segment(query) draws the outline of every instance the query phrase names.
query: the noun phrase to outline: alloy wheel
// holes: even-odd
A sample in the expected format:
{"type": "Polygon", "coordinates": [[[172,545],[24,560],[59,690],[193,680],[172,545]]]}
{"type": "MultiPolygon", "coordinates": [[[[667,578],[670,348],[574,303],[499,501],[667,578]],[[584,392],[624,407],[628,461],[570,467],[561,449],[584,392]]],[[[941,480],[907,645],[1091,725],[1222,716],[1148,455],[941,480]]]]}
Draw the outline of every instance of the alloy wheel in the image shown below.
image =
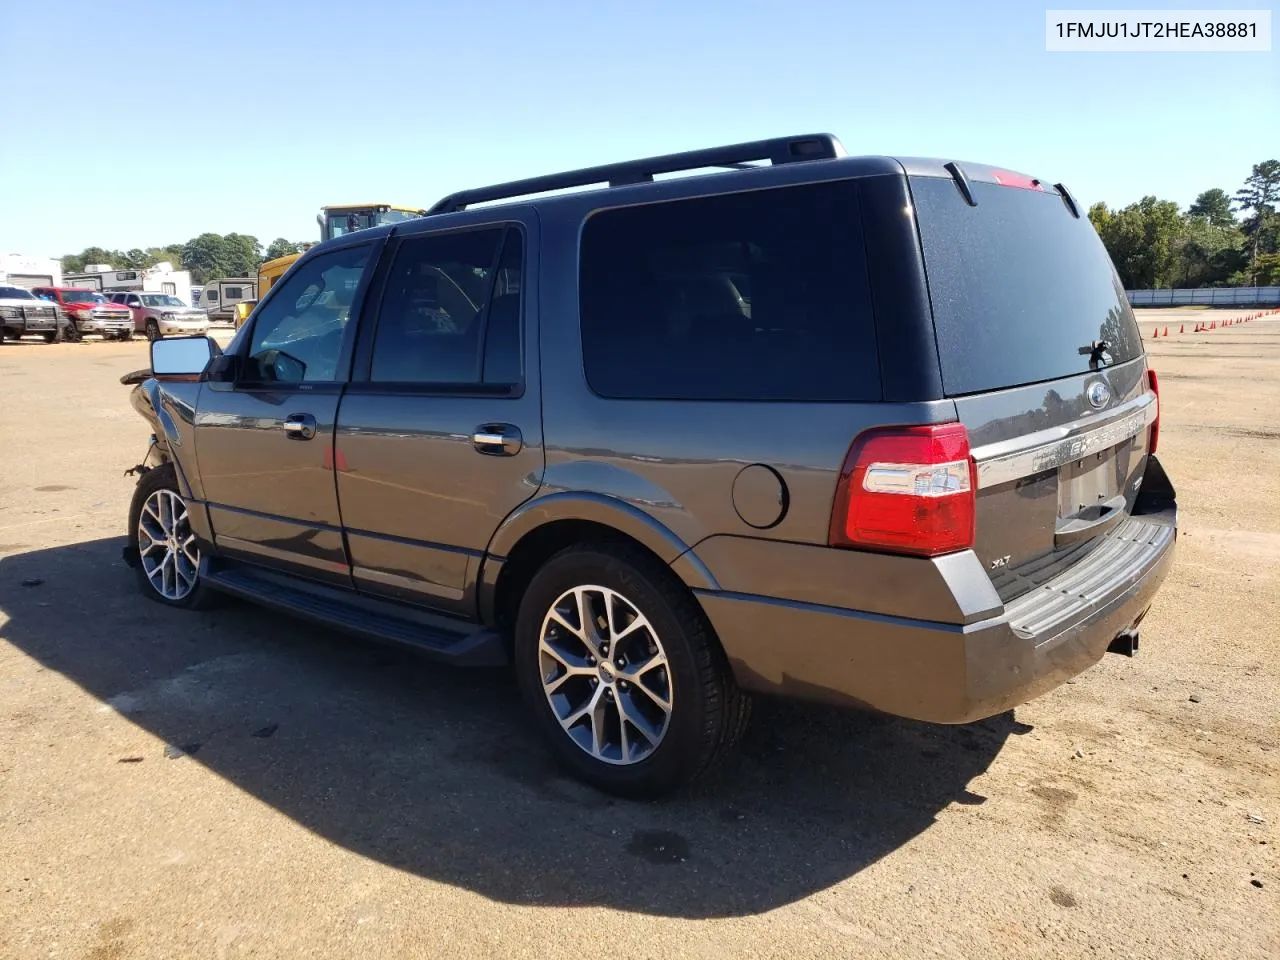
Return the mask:
{"type": "Polygon", "coordinates": [[[150,584],[164,598],[171,601],[182,601],[195,587],[198,573],[199,551],[189,524],[187,509],[181,497],[170,489],[159,489],[149,495],[143,505],[138,522],[138,546],[140,562],[150,584]]]}
{"type": "Polygon", "coordinates": [[[647,758],[661,743],[669,727],[673,705],[671,673],[663,643],[649,621],[632,602],[616,590],[596,585],[583,585],[564,592],[545,614],[539,633],[539,666],[544,694],[562,729],[578,747],[599,761],[617,765],[633,764],[647,758]]]}

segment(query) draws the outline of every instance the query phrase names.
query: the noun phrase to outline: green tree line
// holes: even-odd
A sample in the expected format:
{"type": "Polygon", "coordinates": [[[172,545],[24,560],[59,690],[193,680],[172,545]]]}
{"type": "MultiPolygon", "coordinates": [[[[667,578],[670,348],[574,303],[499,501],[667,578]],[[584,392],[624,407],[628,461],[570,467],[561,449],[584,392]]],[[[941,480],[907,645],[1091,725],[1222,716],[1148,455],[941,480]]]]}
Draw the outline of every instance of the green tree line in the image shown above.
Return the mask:
{"type": "Polygon", "coordinates": [[[101,264],[116,269],[145,269],[163,261],[171,262],[175,269],[185,269],[191,272],[193,283],[202,284],[221,277],[255,277],[261,263],[279,256],[301,252],[307,243],[278,238],[264,249],[257,238],[249,235],[204,233],[183,243],[132,249],[126,251],[89,247],[77,254],[64,255],[61,259],[63,274],[72,274],[84,271],[87,266],[101,264]]]}
{"type": "Polygon", "coordinates": [[[1241,188],[1232,195],[1220,188],[1205,190],[1185,212],[1176,203],[1148,196],[1122,209],[1111,209],[1104,203],[1096,203],[1089,209],[1089,217],[1102,239],[1127,289],[1180,288],[1268,285],[1280,284],[1280,161],[1270,160],[1255,165],[1241,188]]]}

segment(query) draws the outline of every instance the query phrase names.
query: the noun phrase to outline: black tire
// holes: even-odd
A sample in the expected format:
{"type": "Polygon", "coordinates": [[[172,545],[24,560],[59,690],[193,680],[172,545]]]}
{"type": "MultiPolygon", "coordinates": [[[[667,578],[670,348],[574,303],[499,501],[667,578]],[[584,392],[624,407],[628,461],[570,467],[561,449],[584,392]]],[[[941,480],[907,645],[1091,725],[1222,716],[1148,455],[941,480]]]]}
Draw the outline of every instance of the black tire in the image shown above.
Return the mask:
{"type": "Polygon", "coordinates": [[[0,325],[0,346],[6,341],[7,333],[3,325],[0,325]]]}
{"type": "Polygon", "coordinates": [[[131,341],[134,336],[134,332],[133,328],[129,328],[122,331],[118,334],[118,339],[122,341],[131,341]]]}
{"type": "Polygon", "coordinates": [[[649,798],[664,794],[700,776],[731,752],[745,729],[750,712],[750,699],[738,688],[714,632],[694,597],[667,567],[631,544],[609,542],[574,545],[553,556],[534,577],[521,600],[515,630],[515,667],[522,694],[553,754],[572,774],[606,792],[632,798],[649,798]],[[664,736],[645,758],[626,764],[609,763],[590,754],[565,733],[544,692],[539,650],[541,624],[554,603],[567,591],[583,585],[597,585],[620,593],[648,620],[661,640],[669,667],[671,713],[664,736]]]}
{"type": "Polygon", "coordinates": [[[164,605],[187,609],[203,609],[209,607],[217,598],[215,593],[207,588],[197,577],[194,585],[186,595],[176,599],[162,595],[148,575],[144,561],[139,554],[139,525],[144,505],[150,496],[158,491],[166,490],[180,497],[175,468],[170,464],[164,464],[143,474],[135,489],[129,513],[128,549],[138,580],[139,589],[149,598],[164,605]]]}
{"type": "Polygon", "coordinates": [[[60,338],[60,333],[59,329],[55,327],[55,330],[46,332],[43,335],[45,342],[51,344],[59,342],[60,338]]]}
{"type": "Polygon", "coordinates": [[[148,319],[146,322],[146,335],[148,340],[153,341],[161,339],[162,335],[158,323],[155,319],[148,319]]]}

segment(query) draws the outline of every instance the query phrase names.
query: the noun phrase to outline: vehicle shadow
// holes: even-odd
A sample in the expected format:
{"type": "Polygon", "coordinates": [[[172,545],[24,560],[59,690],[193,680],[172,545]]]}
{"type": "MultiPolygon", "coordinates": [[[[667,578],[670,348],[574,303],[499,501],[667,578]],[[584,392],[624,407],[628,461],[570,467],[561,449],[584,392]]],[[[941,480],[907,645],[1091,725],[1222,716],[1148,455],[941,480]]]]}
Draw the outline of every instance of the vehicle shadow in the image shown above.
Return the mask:
{"type": "MultiPolygon", "coordinates": [[[[967,727],[942,727],[767,701],[760,704],[740,757],[716,777],[665,801],[644,804],[615,800],[568,779],[555,767],[527,724],[509,671],[463,671],[426,662],[410,651],[371,645],[235,602],[205,614],[171,610],[142,598],[120,557],[121,537],[0,558],[0,637],[51,670],[55,670],[165,743],[188,751],[182,762],[197,762],[330,842],[388,865],[509,903],[606,907],[694,919],[754,914],[785,905],[846,879],[926,830],[947,805],[982,803],[966,786],[987,768],[1009,735],[1028,731],[1009,714],[967,727]]],[[[112,765],[121,757],[86,757],[88,765],[112,765]]]]}

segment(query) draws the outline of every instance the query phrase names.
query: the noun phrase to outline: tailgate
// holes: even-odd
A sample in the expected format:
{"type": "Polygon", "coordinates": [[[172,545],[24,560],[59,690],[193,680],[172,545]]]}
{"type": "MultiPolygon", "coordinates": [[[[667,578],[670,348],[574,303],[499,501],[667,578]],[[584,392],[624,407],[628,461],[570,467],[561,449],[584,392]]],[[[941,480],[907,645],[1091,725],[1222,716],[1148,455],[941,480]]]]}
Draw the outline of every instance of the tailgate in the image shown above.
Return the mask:
{"type": "Polygon", "coordinates": [[[957,181],[942,177],[910,178],[925,262],[944,389],[968,430],[977,470],[976,551],[1006,602],[1056,575],[1091,551],[1131,513],[1140,484],[1157,407],[1149,386],[1141,338],[1116,273],[1092,226],[1061,194],[1026,177],[966,166],[969,203],[957,181]]]}

